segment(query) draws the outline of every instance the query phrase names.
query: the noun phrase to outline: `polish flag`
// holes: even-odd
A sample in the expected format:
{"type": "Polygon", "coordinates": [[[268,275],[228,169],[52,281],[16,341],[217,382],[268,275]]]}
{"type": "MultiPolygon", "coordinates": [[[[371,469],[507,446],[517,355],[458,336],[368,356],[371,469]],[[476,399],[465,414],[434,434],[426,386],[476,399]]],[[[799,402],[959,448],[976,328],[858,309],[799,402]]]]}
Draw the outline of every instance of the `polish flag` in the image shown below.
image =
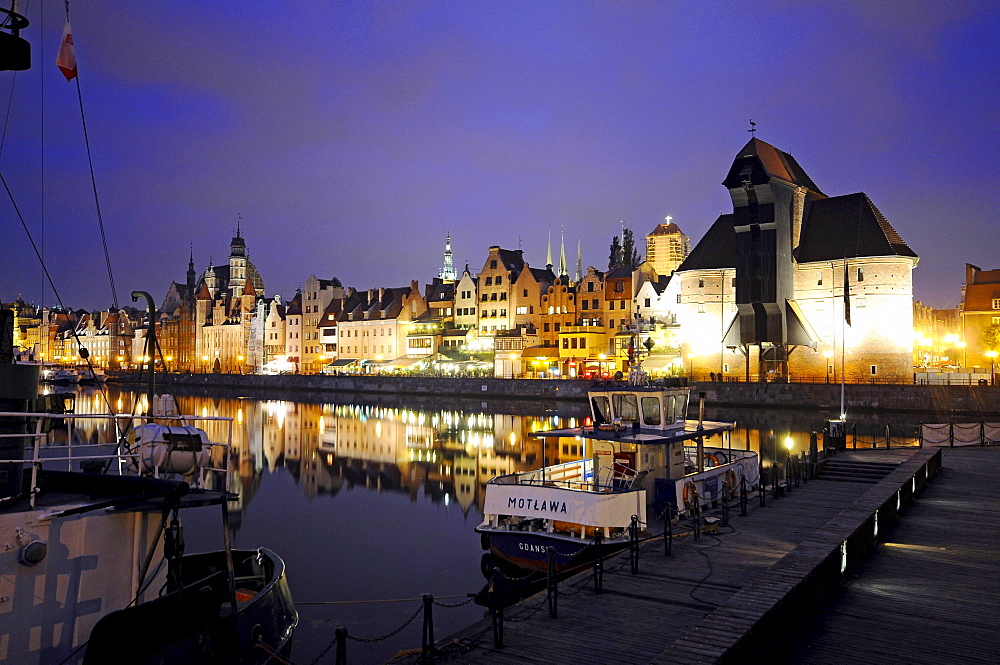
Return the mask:
{"type": "Polygon", "coordinates": [[[76,60],[74,42],[69,21],[67,20],[60,45],[56,63],[61,71],[68,82],[78,76],[77,64],[76,60]]]}

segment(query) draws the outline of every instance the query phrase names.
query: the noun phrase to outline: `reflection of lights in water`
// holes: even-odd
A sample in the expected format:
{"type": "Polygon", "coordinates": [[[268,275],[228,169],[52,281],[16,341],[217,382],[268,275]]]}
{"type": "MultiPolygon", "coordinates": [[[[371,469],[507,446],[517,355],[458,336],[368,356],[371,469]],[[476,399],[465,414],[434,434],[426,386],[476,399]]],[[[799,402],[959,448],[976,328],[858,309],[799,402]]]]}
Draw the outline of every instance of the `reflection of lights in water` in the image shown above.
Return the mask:
{"type": "Polygon", "coordinates": [[[323,434],[325,430],[325,420],[323,416],[321,416],[318,420],[317,425],[318,433],[323,434]]]}
{"type": "Polygon", "coordinates": [[[512,430],[509,435],[509,441],[511,445],[515,444],[517,440],[516,433],[512,430]]]}
{"type": "Polygon", "coordinates": [[[202,407],[202,411],[201,413],[202,417],[207,417],[208,415],[207,405],[202,407]]]}
{"type": "Polygon", "coordinates": [[[123,408],[123,402],[120,396],[117,401],[117,412],[122,412],[123,408]]]}
{"type": "Polygon", "coordinates": [[[239,407],[237,411],[237,422],[239,423],[243,423],[243,412],[242,407],[239,407]]]}
{"type": "Polygon", "coordinates": [[[375,433],[376,437],[381,437],[382,435],[382,424],[381,420],[377,421],[376,422],[375,429],[375,433]]]}

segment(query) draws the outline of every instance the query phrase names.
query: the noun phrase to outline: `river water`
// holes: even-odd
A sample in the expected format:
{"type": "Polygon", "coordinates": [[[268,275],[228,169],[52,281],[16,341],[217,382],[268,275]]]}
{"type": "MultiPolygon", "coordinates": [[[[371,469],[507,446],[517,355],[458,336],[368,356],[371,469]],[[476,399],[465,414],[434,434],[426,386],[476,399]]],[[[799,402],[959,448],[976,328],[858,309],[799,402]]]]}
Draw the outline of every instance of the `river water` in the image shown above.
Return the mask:
{"type": "MultiPolygon", "coordinates": [[[[375,642],[348,641],[348,663],[383,663],[402,649],[419,648],[421,636],[420,595],[428,592],[443,604],[456,605],[482,587],[480,538],[472,530],[481,520],[485,483],[495,475],[527,470],[580,457],[580,443],[572,439],[546,439],[545,450],[532,432],[579,425],[587,415],[584,403],[346,395],[273,394],[214,394],[174,392],[182,413],[232,418],[233,487],[241,496],[231,515],[233,546],[250,549],[266,545],[285,560],[293,598],[299,603],[300,621],[291,658],[299,665],[313,661],[333,641],[335,628],[343,625],[352,636],[367,639],[387,636],[417,614],[409,625],[394,636],[375,642]]],[[[793,454],[807,450],[811,431],[821,431],[826,420],[837,415],[818,411],[708,410],[706,419],[737,421],[731,445],[761,452],[764,466],[775,454],[784,457],[784,442],[790,438],[793,454]]],[[[887,430],[894,446],[912,441],[919,418],[906,416],[856,418],[859,447],[875,442],[884,447],[887,430]]],[[[188,553],[223,547],[217,510],[191,510],[185,520],[188,553]]],[[[454,608],[434,606],[434,629],[438,639],[484,616],[482,608],[470,603],[454,608]]],[[[77,389],[76,412],[107,412],[106,400],[94,387],[77,389]]],[[[135,392],[111,385],[106,398],[118,413],[133,411],[135,392]]],[[[207,428],[214,441],[227,441],[229,425],[217,423],[207,428]]],[[[81,428],[75,436],[96,441],[108,434],[81,428]]],[[[334,662],[332,650],[320,662],[334,662]]]]}

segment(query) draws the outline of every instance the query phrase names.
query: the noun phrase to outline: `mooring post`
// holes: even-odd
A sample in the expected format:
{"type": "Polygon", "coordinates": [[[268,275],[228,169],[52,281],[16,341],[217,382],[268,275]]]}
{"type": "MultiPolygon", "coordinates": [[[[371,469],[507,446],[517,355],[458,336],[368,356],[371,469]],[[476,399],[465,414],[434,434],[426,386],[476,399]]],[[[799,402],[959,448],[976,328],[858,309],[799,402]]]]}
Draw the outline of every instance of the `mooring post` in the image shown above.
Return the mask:
{"type": "Polygon", "coordinates": [[[816,431],[811,431],[810,435],[809,456],[809,467],[808,472],[810,477],[815,478],[816,465],[818,454],[818,436],[816,431]]]}
{"type": "Polygon", "coordinates": [[[550,545],[547,549],[548,566],[547,579],[547,596],[550,618],[557,619],[558,585],[557,587],[558,580],[556,572],[556,548],[550,545]]]}
{"type": "Polygon", "coordinates": [[[639,571],[639,532],[638,519],[637,515],[632,515],[629,527],[629,535],[630,539],[629,548],[630,552],[631,572],[633,575],[637,575],[639,571]]]}
{"type": "Polygon", "coordinates": [[[348,633],[347,629],[343,627],[338,627],[335,631],[336,643],[337,643],[335,659],[335,665],[347,665],[346,650],[346,645],[348,633]]]}
{"type": "Polygon", "coordinates": [[[721,522],[722,526],[728,526],[729,516],[729,504],[731,499],[729,485],[724,483],[722,492],[723,496],[722,509],[722,518],[721,522]]]}
{"type": "Polygon", "coordinates": [[[433,665],[434,661],[434,650],[433,607],[433,596],[430,594],[423,594],[422,598],[423,604],[423,622],[421,652],[421,663],[433,665]]]}
{"type": "Polygon", "coordinates": [[[747,516],[748,500],[748,493],[746,477],[741,474],[740,481],[740,498],[741,516],[747,516]]]}
{"type": "Polygon", "coordinates": [[[665,516],[666,522],[665,526],[664,541],[665,556],[672,556],[672,537],[673,539],[672,530],[672,506],[668,504],[665,516]]]}
{"type": "Polygon", "coordinates": [[[760,506],[765,508],[766,504],[766,495],[767,491],[766,487],[767,483],[767,476],[763,470],[760,470],[760,476],[761,476],[758,480],[758,490],[760,506]]]}
{"type": "Polygon", "coordinates": [[[693,511],[694,523],[694,540],[696,541],[700,540],[701,530],[701,520],[700,511],[701,513],[700,496],[696,489],[694,493],[694,507],[693,511]]]}
{"type": "Polygon", "coordinates": [[[504,609],[501,601],[498,600],[496,587],[501,577],[501,573],[499,568],[495,567],[490,581],[488,595],[488,602],[491,618],[494,642],[495,648],[503,648],[503,635],[504,609]]]}
{"type": "Polygon", "coordinates": [[[595,544],[596,556],[594,562],[594,582],[596,594],[601,594],[603,590],[603,555],[601,546],[602,538],[602,534],[599,530],[595,536],[595,544]]]}

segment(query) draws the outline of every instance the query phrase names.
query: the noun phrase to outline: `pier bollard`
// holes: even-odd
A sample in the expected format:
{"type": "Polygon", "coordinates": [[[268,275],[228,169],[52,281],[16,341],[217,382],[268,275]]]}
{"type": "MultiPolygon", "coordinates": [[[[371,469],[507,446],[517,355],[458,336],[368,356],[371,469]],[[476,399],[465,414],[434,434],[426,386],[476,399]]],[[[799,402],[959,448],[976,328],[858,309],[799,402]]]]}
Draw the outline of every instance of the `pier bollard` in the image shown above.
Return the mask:
{"type": "Polygon", "coordinates": [[[498,581],[503,578],[499,568],[495,566],[489,586],[488,597],[488,602],[491,618],[494,643],[495,648],[499,649],[503,648],[503,637],[504,609],[502,604],[497,597],[496,586],[498,581]]]}
{"type": "Polygon", "coordinates": [[[740,498],[741,516],[747,516],[748,500],[748,496],[747,481],[745,476],[741,475],[740,480],[740,498]]]}
{"type": "Polygon", "coordinates": [[[672,541],[673,537],[672,530],[672,513],[673,511],[672,506],[668,505],[666,509],[665,518],[664,549],[665,556],[672,556],[672,541]]]}
{"type": "Polygon", "coordinates": [[[556,572],[556,548],[550,545],[547,549],[548,568],[547,575],[547,599],[550,617],[553,619],[557,618],[558,586],[558,578],[556,572]]]}
{"type": "Polygon", "coordinates": [[[721,526],[728,526],[729,518],[729,511],[731,498],[729,486],[723,483],[723,492],[722,513],[721,526]]]}
{"type": "Polygon", "coordinates": [[[637,515],[632,515],[629,527],[629,546],[631,569],[632,575],[637,575],[639,571],[639,534],[638,519],[637,515]]]}
{"type": "Polygon", "coordinates": [[[603,591],[603,555],[601,547],[602,534],[599,530],[595,536],[595,542],[596,556],[594,562],[594,568],[593,573],[594,579],[595,593],[600,595],[603,591]]]}
{"type": "Polygon", "coordinates": [[[346,628],[342,627],[338,627],[335,631],[335,635],[337,644],[335,658],[335,665],[347,665],[346,652],[346,647],[348,632],[346,628]]]}
{"type": "Polygon", "coordinates": [[[696,489],[694,495],[694,508],[693,512],[694,520],[694,540],[696,541],[700,540],[701,530],[701,512],[700,497],[696,489]]]}
{"type": "Polygon", "coordinates": [[[809,458],[809,464],[808,473],[811,478],[815,478],[816,466],[816,461],[818,453],[818,437],[816,431],[810,431],[809,458]]]}
{"type": "Polygon", "coordinates": [[[435,661],[434,654],[434,636],[432,606],[433,608],[433,596],[430,594],[423,594],[422,598],[423,604],[423,623],[421,647],[421,655],[420,662],[423,664],[433,665],[435,661]]]}
{"type": "Polygon", "coordinates": [[[785,478],[786,492],[790,495],[793,484],[793,473],[792,466],[793,464],[790,453],[786,458],[785,467],[785,478]]]}
{"type": "Polygon", "coordinates": [[[766,491],[767,478],[763,470],[760,473],[760,477],[758,480],[758,486],[759,502],[761,507],[765,507],[766,503],[766,491]]]}

